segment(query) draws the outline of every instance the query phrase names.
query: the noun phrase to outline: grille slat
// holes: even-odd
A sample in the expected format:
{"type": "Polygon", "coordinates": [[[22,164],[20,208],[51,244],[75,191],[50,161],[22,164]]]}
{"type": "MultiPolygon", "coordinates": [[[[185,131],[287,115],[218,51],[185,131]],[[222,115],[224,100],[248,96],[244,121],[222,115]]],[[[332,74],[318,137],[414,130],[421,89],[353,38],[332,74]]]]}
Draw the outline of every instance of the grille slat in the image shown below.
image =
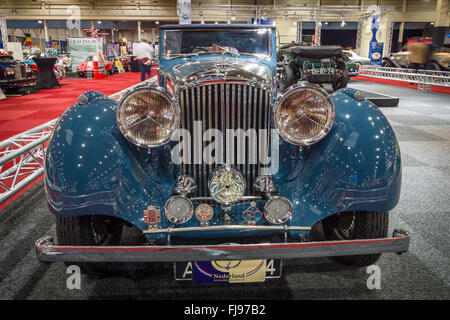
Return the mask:
{"type": "Polygon", "coordinates": [[[227,155],[227,141],[226,129],[241,129],[245,132],[249,129],[255,129],[258,139],[260,129],[270,129],[270,105],[269,92],[247,84],[233,82],[223,83],[206,84],[180,91],[178,99],[181,109],[181,127],[191,133],[191,146],[186,145],[189,140],[183,141],[183,150],[191,152],[191,164],[181,164],[181,173],[191,175],[196,181],[200,189],[192,196],[209,196],[207,185],[209,176],[217,165],[227,162],[227,157],[234,161],[233,165],[241,171],[247,182],[246,195],[254,195],[253,183],[259,172],[260,168],[258,158],[261,147],[267,150],[268,143],[250,143],[248,138],[239,142],[236,138],[233,152],[234,156],[227,155]],[[211,134],[206,136],[208,141],[197,141],[194,137],[195,121],[202,121],[201,138],[206,130],[217,129],[221,131],[223,136],[222,150],[217,150],[216,158],[219,163],[211,165],[203,163],[203,159],[196,159],[203,156],[203,151],[214,139],[211,134]],[[249,163],[250,153],[256,151],[257,164],[249,163]],[[238,163],[239,145],[245,157],[243,163],[238,163]],[[202,164],[195,164],[199,160],[202,164]]]}

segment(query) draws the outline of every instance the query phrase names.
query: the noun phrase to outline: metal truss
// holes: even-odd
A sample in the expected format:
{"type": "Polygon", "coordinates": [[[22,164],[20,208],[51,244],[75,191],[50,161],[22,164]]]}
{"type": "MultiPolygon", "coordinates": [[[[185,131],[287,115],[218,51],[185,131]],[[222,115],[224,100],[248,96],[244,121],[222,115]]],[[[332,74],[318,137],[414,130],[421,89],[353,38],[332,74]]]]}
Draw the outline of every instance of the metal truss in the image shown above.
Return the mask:
{"type": "Polygon", "coordinates": [[[372,66],[371,65],[361,65],[359,71],[359,76],[361,76],[406,82],[411,83],[418,83],[418,91],[431,91],[433,85],[445,87],[450,87],[450,72],[446,71],[419,70],[411,69],[396,68],[372,66]]]}
{"type": "MultiPolygon", "coordinates": [[[[45,149],[54,127],[57,121],[57,118],[39,126],[0,142],[0,204],[9,198],[35,179],[41,175],[44,171],[44,165],[45,149]]],[[[143,83],[139,83],[109,96],[109,98],[116,100],[120,100],[125,94],[136,86],[147,85],[152,85],[156,83],[156,77],[147,80],[143,83]]]]}
{"type": "Polygon", "coordinates": [[[44,157],[45,145],[49,138],[56,122],[56,119],[0,142],[0,204],[6,200],[43,173],[44,167],[44,157]]]}

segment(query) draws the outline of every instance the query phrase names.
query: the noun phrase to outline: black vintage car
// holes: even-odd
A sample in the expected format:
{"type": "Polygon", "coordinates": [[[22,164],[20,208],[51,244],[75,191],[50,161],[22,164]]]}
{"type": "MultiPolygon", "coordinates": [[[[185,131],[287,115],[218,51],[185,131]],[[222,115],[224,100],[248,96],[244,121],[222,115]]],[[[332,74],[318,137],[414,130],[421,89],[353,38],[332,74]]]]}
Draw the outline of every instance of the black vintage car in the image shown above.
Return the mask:
{"type": "Polygon", "coordinates": [[[31,67],[25,64],[17,62],[12,56],[8,55],[0,55],[0,86],[1,90],[6,91],[15,90],[34,85],[36,81],[36,76],[35,76],[31,67]]]}
{"type": "Polygon", "coordinates": [[[309,46],[293,44],[281,47],[277,54],[279,82],[279,88],[283,90],[298,81],[306,81],[310,83],[321,84],[327,83],[332,85],[334,91],[346,87],[349,80],[348,67],[340,46],[309,46]]]}

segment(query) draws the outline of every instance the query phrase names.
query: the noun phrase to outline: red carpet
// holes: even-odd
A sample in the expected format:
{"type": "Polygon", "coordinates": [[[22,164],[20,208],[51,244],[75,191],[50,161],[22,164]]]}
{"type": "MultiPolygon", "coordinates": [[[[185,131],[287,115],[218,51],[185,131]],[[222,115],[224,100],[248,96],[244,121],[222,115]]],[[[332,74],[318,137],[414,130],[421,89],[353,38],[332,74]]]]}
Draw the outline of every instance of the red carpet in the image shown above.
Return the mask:
{"type": "MultiPolygon", "coordinates": [[[[412,88],[417,90],[417,84],[414,84],[402,81],[384,79],[368,77],[364,76],[356,76],[358,77],[353,77],[352,80],[356,80],[372,82],[390,85],[397,86],[412,88]]],[[[436,92],[450,94],[450,88],[448,87],[436,86],[432,86],[432,92],[436,92]]]]}
{"type": "MultiPolygon", "coordinates": [[[[43,90],[39,92],[19,97],[9,97],[0,101],[0,141],[35,127],[58,117],[72,104],[76,101],[79,95],[90,90],[96,90],[108,95],[115,93],[140,82],[140,73],[133,73],[129,72],[111,76],[106,79],[95,80],[93,79],[65,79],[61,81],[62,87],[58,88],[43,90]]],[[[0,205],[0,211],[43,178],[42,175],[13,196],[0,205]]],[[[7,164],[1,169],[5,170],[9,167],[7,164]]]]}
{"type": "Polygon", "coordinates": [[[72,104],[76,101],[79,95],[90,90],[98,90],[106,95],[110,95],[126,88],[140,82],[140,73],[126,72],[128,73],[117,74],[104,79],[95,80],[93,79],[64,79],[61,81],[62,87],[58,88],[42,90],[36,93],[18,97],[9,97],[0,101],[0,141],[35,127],[58,117],[72,104]]]}

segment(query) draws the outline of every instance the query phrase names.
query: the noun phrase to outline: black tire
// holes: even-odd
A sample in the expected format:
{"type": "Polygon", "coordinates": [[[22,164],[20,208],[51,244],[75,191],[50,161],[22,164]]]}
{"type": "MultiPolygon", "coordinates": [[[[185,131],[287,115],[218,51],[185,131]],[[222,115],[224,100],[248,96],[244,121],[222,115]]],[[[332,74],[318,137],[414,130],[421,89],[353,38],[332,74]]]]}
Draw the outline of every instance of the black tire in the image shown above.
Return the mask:
{"type": "Polygon", "coordinates": [[[277,80],[277,84],[280,91],[283,91],[294,83],[294,74],[292,70],[289,65],[283,65],[283,69],[277,80]]]}
{"type": "Polygon", "coordinates": [[[334,91],[347,87],[347,86],[349,79],[348,69],[346,63],[342,61],[340,61],[337,63],[338,69],[339,69],[343,71],[343,76],[340,78],[339,78],[337,82],[332,83],[332,87],[334,91]]]}
{"type": "MultiPolygon", "coordinates": [[[[387,237],[389,216],[388,212],[374,212],[370,211],[366,212],[360,211],[355,212],[346,212],[331,216],[323,221],[322,224],[326,240],[341,240],[364,239],[372,239],[383,238],[387,237]]],[[[351,267],[364,267],[374,264],[382,254],[368,254],[366,255],[342,256],[330,257],[331,260],[341,265],[351,267]]]]}
{"type": "Polygon", "coordinates": [[[391,62],[388,60],[383,60],[382,63],[382,67],[391,67],[391,68],[395,67],[392,62],[391,62]]]}
{"type": "Polygon", "coordinates": [[[441,71],[441,67],[439,66],[440,65],[434,62],[430,62],[432,63],[427,64],[425,67],[426,70],[441,71]]]}
{"type": "Polygon", "coordinates": [[[85,75],[85,74],[81,72],[77,72],[80,77],[84,77],[85,75]]]}
{"type": "MultiPolygon", "coordinates": [[[[56,226],[57,240],[59,245],[72,246],[113,246],[119,244],[122,232],[122,224],[113,218],[102,216],[79,216],[75,217],[68,217],[66,218],[56,217],[56,226]]],[[[66,262],[66,265],[76,264],[80,267],[83,273],[92,274],[100,274],[105,268],[107,263],[94,263],[66,262]]]]}

